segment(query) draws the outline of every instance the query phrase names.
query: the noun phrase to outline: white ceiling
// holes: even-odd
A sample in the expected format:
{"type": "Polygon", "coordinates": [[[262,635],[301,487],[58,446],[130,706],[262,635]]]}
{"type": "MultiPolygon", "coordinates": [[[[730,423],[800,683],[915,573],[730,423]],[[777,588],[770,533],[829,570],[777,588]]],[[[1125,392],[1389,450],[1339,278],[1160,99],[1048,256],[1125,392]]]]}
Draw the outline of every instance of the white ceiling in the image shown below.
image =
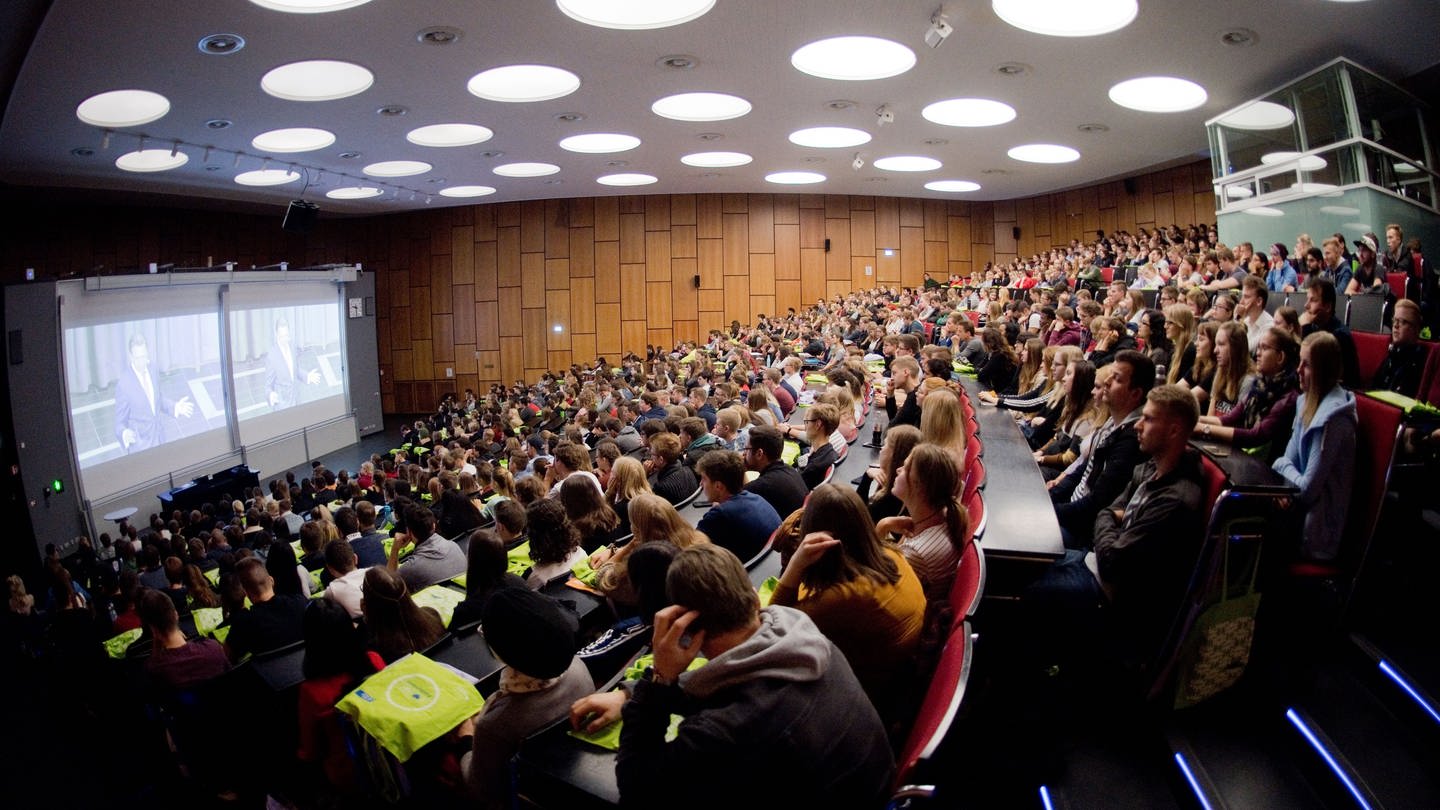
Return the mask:
{"type": "Polygon", "coordinates": [[[302,182],[260,190],[237,186],[233,175],[263,166],[250,138],[279,127],[320,126],[339,135],[329,149],[272,159],[270,169],[294,163],[311,168],[306,196],[328,212],[371,213],[481,202],[634,193],[792,191],[992,200],[1024,196],[1086,184],[1206,155],[1205,120],[1340,55],[1397,81],[1435,64],[1440,5],[1436,0],[1373,0],[1343,4],[1324,0],[1141,0],[1139,17],[1122,31],[1089,39],[1051,38],[1014,29],[996,16],[987,0],[945,3],[955,33],[937,50],[922,41],[939,0],[721,0],[700,20],[650,32],[587,27],[562,14],[550,0],[380,0],[332,14],[285,15],[242,0],[54,0],[24,59],[0,128],[0,181],[17,185],[101,190],[280,205],[300,195],[302,182]],[[917,66],[895,78],[855,83],[815,78],[790,67],[790,53],[810,41],[843,34],[867,34],[903,42],[917,53],[917,66]],[[350,60],[373,70],[375,84],[364,93],[336,101],[305,103],[271,98],[258,85],[266,70],[293,61],[318,58],[350,60]],[[467,93],[466,82],[482,69],[522,62],[553,64],[580,75],[581,89],[560,99],[530,104],[487,102],[467,93]],[[1134,112],[1110,103],[1106,90],[1119,80],[1154,74],[1186,77],[1206,87],[1210,100],[1196,110],[1165,115],[1134,112]],[[110,135],[75,118],[75,106],[94,93],[123,88],[149,89],[169,97],[172,110],[158,121],[110,135]],[[651,114],[650,103],[667,94],[704,90],[738,94],[754,105],[745,118],[711,123],[680,123],[651,114]],[[925,104],[961,95],[1000,99],[1018,109],[1018,119],[996,128],[966,129],[939,126],[920,117],[925,104]],[[351,202],[325,199],[324,191],[358,182],[364,163],[399,159],[421,159],[435,166],[428,174],[383,182],[385,197],[351,202]],[[141,175],[117,170],[114,158],[137,147],[140,133],[155,147],[182,141],[191,161],[179,170],[141,175]],[[475,122],[496,132],[487,143],[448,150],[411,145],[404,134],[418,125],[475,122]],[[788,143],[788,132],[817,124],[867,129],[875,139],[858,149],[807,149],[788,143]],[[561,137],[584,132],[621,132],[639,136],[642,146],[614,156],[574,154],[556,146],[561,137]],[[1020,163],[1005,156],[1008,147],[1031,142],[1063,143],[1081,151],[1079,162],[1055,166],[1020,163]],[[942,170],[915,174],[850,168],[856,150],[870,161],[890,154],[920,154],[943,160],[942,170]],[[679,156],[708,149],[748,152],[755,161],[742,168],[707,170],[683,166],[679,156]],[[546,161],[563,169],[550,178],[510,179],[491,174],[491,166],[511,161],[546,161]],[[829,176],[823,184],[799,187],[770,185],[763,176],[776,170],[814,170],[829,176]],[[217,32],[240,34],[248,44],[225,57],[201,54],[197,41],[217,32]],[[617,171],[650,173],[659,183],[625,190],[595,184],[595,177],[617,171]],[[972,179],[984,187],[969,195],[945,195],[922,188],[932,179],[972,179]],[[444,185],[493,185],[499,193],[467,201],[434,195],[444,185]],[[416,33],[432,25],[459,28],[463,38],[445,47],[420,43],[416,33]],[[1238,48],[1220,43],[1220,34],[1237,27],[1257,33],[1256,45],[1238,48]],[[693,70],[662,69],[656,60],[672,53],[698,57],[693,70]],[[994,70],[1004,62],[1023,62],[1031,70],[1015,78],[994,70]],[[895,123],[877,128],[875,110],[883,103],[895,111],[895,123]],[[405,116],[383,118],[376,109],[403,104],[405,116]],[[852,110],[827,109],[834,98],[854,101],[852,110]],[[227,130],[206,129],[210,118],[233,121],[227,130]],[[1110,128],[1099,134],[1076,129],[1094,122],[1110,128]],[[582,122],[556,120],[560,113],[581,113],[582,122]]]}

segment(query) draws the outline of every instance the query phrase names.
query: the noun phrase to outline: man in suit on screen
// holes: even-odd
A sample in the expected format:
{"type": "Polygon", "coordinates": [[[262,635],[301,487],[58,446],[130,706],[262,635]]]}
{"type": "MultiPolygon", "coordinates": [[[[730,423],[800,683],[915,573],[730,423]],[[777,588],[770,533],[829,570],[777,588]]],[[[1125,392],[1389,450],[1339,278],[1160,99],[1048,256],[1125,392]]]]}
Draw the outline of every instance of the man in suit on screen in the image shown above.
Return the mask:
{"type": "Polygon", "coordinates": [[[297,353],[292,346],[288,321],[280,317],[274,324],[274,341],[266,356],[265,378],[268,403],[273,411],[292,407],[298,403],[300,386],[319,384],[320,372],[316,369],[302,370],[297,353]]]}
{"type": "Polygon", "coordinates": [[[166,397],[161,393],[158,382],[151,373],[147,341],[141,333],[134,333],[127,343],[129,363],[119,376],[115,392],[115,434],[127,454],[158,446],[170,439],[162,415],[185,419],[193,414],[194,404],[187,395],[178,400],[166,397]]]}

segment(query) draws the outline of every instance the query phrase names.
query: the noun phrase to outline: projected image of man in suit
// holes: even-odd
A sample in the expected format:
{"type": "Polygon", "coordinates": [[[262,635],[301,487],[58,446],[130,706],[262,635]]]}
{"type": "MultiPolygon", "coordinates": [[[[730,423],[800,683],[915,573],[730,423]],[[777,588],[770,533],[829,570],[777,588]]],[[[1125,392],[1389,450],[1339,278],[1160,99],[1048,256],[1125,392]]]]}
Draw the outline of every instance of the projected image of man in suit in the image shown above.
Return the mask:
{"type": "Polygon", "coordinates": [[[136,332],[128,340],[128,365],[119,375],[115,392],[115,434],[127,454],[155,447],[173,438],[164,417],[187,418],[193,414],[195,406],[188,395],[177,400],[165,396],[160,390],[158,381],[151,375],[148,345],[144,335],[136,332]]]}
{"type": "Polygon", "coordinates": [[[321,374],[317,368],[302,369],[299,357],[291,344],[290,328],[287,319],[277,318],[274,325],[274,341],[266,356],[265,379],[268,402],[273,411],[295,406],[300,400],[300,385],[315,385],[321,383],[321,374]]]}

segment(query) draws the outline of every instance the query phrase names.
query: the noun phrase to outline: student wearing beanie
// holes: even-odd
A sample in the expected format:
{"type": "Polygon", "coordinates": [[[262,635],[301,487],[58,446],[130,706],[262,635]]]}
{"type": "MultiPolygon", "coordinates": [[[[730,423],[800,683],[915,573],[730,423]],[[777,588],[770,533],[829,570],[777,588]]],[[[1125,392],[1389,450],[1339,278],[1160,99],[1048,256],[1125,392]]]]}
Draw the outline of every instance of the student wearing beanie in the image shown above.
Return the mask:
{"type": "Polygon", "coordinates": [[[525,587],[503,587],[489,597],[482,614],[482,629],[494,655],[507,665],[501,672],[499,688],[485,703],[479,714],[461,724],[460,736],[473,735],[472,751],[462,756],[461,765],[469,793],[485,808],[501,808],[509,805],[509,783],[505,768],[524,738],[568,714],[571,704],[594,691],[595,684],[583,662],[574,654],[577,620],[552,599],[525,587]]]}

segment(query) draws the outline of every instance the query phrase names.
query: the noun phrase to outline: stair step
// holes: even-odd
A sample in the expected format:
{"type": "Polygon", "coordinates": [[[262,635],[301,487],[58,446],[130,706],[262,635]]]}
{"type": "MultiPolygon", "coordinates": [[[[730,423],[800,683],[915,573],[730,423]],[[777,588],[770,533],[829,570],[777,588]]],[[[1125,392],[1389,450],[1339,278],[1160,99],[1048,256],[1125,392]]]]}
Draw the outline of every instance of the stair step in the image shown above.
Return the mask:
{"type": "Polygon", "coordinates": [[[1283,810],[1325,807],[1325,803],[1289,754],[1293,750],[1276,743],[1283,730],[1276,709],[1256,707],[1247,701],[1230,699],[1199,706],[1175,714],[1167,724],[1166,734],[1177,768],[1185,777],[1186,786],[1195,796],[1195,806],[1219,809],[1264,807],[1268,810],[1283,810]]]}

